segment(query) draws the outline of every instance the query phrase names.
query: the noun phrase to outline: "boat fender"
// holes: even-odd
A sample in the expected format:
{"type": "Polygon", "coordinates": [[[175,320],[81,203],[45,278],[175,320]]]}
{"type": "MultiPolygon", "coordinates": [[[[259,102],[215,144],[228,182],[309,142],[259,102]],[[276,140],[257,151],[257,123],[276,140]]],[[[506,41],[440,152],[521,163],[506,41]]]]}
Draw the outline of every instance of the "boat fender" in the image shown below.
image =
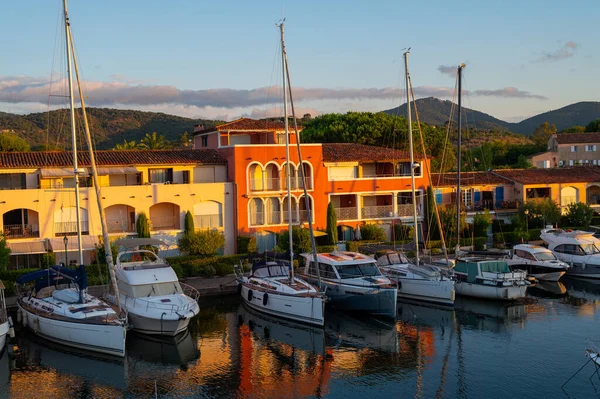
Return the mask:
{"type": "Polygon", "coordinates": [[[242,284],[238,283],[237,287],[237,291],[238,295],[241,294],[242,288],[242,284]]]}
{"type": "Polygon", "coordinates": [[[266,292],[263,296],[263,306],[266,306],[268,303],[268,295],[266,292]]]}
{"type": "Polygon", "coordinates": [[[582,270],[585,270],[586,266],[585,262],[583,262],[582,265],[582,270]]]}
{"type": "Polygon", "coordinates": [[[22,318],[21,309],[19,308],[17,312],[17,323],[21,324],[22,318]]]}
{"type": "Polygon", "coordinates": [[[15,338],[14,325],[11,317],[9,315],[8,319],[9,327],[9,335],[11,339],[13,339],[15,338]]]}
{"type": "Polygon", "coordinates": [[[38,332],[39,328],[39,319],[38,317],[34,317],[33,322],[33,328],[36,333],[38,332]]]}
{"type": "Polygon", "coordinates": [[[247,296],[248,301],[252,301],[253,297],[253,291],[251,290],[249,290],[247,296]]]}

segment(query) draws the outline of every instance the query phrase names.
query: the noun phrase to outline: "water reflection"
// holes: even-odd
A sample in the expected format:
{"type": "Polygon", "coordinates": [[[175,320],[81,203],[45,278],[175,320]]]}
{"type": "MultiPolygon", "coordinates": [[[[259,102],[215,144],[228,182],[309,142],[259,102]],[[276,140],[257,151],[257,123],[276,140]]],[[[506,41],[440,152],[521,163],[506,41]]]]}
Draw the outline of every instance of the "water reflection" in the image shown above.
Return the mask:
{"type": "Polygon", "coordinates": [[[9,359],[8,348],[6,345],[0,352],[0,399],[8,398],[9,390],[10,376],[9,359]]]}
{"type": "Polygon", "coordinates": [[[578,309],[578,313],[582,315],[590,315],[594,314],[596,309],[600,303],[600,280],[588,279],[582,279],[569,277],[562,279],[569,295],[562,299],[563,303],[579,308],[578,309]]]}
{"type": "Polygon", "coordinates": [[[127,343],[127,353],[130,360],[135,359],[153,363],[179,365],[185,366],[186,364],[199,358],[200,354],[197,345],[197,341],[193,339],[191,332],[187,330],[175,337],[163,337],[131,333],[131,337],[127,343]]]}
{"type": "Polygon", "coordinates": [[[487,300],[458,296],[455,301],[456,318],[461,325],[472,329],[487,330],[496,332],[501,331],[505,331],[515,326],[523,327],[528,310],[525,301],[515,302],[511,302],[487,300]]]}
{"type": "Polygon", "coordinates": [[[567,289],[565,285],[560,281],[556,282],[548,281],[539,281],[528,288],[527,293],[530,295],[540,298],[559,298],[563,297],[567,295],[567,289]]]}

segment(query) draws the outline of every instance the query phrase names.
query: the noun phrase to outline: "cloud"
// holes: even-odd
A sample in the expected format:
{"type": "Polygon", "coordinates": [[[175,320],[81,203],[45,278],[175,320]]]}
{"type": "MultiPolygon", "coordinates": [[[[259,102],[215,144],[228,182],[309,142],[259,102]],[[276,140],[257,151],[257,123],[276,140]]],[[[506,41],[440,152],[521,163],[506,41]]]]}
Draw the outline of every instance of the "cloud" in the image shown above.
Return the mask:
{"type": "Polygon", "coordinates": [[[436,69],[441,73],[447,75],[453,78],[455,78],[457,73],[457,67],[451,66],[441,65],[436,69]]]}
{"type": "Polygon", "coordinates": [[[531,93],[527,91],[523,91],[518,89],[514,87],[506,87],[502,89],[492,90],[475,90],[471,92],[471,95],[478,96],[504,97],[507,98],[519,98],[523,99],[528,98],[542,100],[548,100],[548,98],[544,96],[531,93]]]}
{"type": "Polygon", "coordinates": [[[569,58],[573,56],[578,47],[576,43],[572,41],[568,41],[560,48],[553,52],[543,52],[541,56],[533,62],[550,62],[557,61],[569,58]]]}

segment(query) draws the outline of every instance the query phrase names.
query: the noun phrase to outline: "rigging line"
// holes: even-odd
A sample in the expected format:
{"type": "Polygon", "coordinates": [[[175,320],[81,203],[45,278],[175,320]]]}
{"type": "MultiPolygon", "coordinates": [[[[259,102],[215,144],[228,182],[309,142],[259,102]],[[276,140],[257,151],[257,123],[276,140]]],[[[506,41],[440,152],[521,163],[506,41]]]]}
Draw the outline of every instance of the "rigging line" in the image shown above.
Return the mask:
{"type": "MultiPolygon", "coordinates": [[[[56,28],[55,35],[55,40],[50,74],[50,78],[48,90],[48,97],[46,115],[46,129],[45,146],[47,151],[50,144],[50,108],[51,96],[54,79],[54,70],[56,63],[56,55],[58,47],[58,37],[60,33],[61,29],[62,23],[64,16],[60,8],[57,8],[56,28]]],[[[48,155],[46,152],[44,155],[44,165],[48,165],[48,155]]]]}
{"type": "Polygon", "coordinates": [[[443,172],[443,167],[445,163],[446,158],[446,154],[448,150],[450,139],[450,132],[452,124],[453,116],[455,110],[455,106],[457,93],[458,80],[458,76],[456,76],[455,81],[455,85],[451,102],[451,108],[450,112],[449,119],[446,129],[446,134],[444,142],[442,156],[439,167],[440,168],[438,177],[438,181],[436,183],[439,187],[443,172]]]}
{"type": "MultiPolygon", "coordinates": [[[[267,92],[267,96],[266,101],[264,105],[264,118],[267,119],[268,115],[268,108],[270,103],[269,100],[271,96],[271,91],[273,87],[273,83],[275,72],[275,68],[276,64],[279,54],[280,44],[279,40],[277,40],[275,48],[274,56],[272,64],[272,68],[271,75],[267,92]]],[[[267,126],[268,121],[265,121],[265,126],[267,126]]]]}

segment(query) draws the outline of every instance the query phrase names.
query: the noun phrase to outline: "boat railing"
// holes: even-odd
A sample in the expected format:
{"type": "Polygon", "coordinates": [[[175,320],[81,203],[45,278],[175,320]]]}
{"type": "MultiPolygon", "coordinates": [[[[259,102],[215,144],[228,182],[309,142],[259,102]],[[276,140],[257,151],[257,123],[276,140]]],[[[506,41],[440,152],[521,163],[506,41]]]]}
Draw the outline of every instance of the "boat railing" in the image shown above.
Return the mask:
{"type": "MultiPolygon", "coordinates": [[[[126,304],[132,304],[133,308],[137,307],[138,303],[145,307],[146,312],[151,309],[164,311],[168,311],[169,313],[186,312],[190,309],[192,303],[189,302],[184,305],[162,303],[158,303],[149,299],[153,297],[134,298],[130,297],[124,292],[120,291],[122,295],[126,297],[126,304]]],[[[200,293],[194,288],[186,284],[180,284],[183,290],[183,294],[192,299],[197,303],[200,297],[200,293]]]]}
{"type": "Polygon", "coordinates": [[[0,324],[3,323],[4,323],[8,320],[8,316],[6,311],[2,304],[0,304],[0,324]]]}
{"type": "Polygon", "coordinates": [[[511,272],[482,272],[482,277],[487,278],[498,280],[506,281],[525,280],[527,273],[523,271],[513,271],[511,272]]]}

